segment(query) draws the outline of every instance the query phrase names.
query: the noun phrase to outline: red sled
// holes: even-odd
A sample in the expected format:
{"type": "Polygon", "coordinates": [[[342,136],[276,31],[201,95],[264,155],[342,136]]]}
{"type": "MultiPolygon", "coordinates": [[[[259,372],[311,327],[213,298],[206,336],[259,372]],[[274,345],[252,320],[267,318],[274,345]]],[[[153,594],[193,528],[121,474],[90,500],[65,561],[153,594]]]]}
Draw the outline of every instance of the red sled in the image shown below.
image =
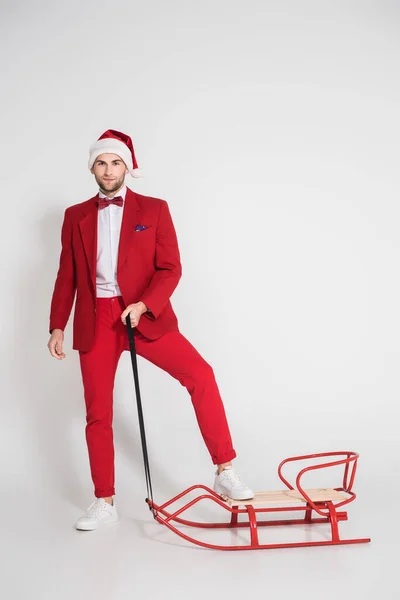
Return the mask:
{"type": "Polygon", "coordinates": [[[187,541],[206,548],[222,550],[247,550],[338,545],[371,542],[370,538],[341,539],[339,532],[339,522],[347,520],[347,512],[338,509],[355,500],[356,495],[353,491],[353,487],[359,455],[354,451],[320,453],[286,458],[279,464],[278,474],[286,489],[275,491],[256,492],[254,498],[243,501],[221,496],[205,485],[194,485],[162,505],[158,505],[147,497],[146,501],[156,520],[187,541]],[[259,544],[259,527],[266,527],[296,525],[311,525],[329,523],[330,540],[259,544]],[[203,529],[250,528],[250,543],[246,545],[220,545],[203,542],[182,532],[175,524],[203,529]],[[343,467],[342,486],[333,488],[303,489],[301,482],[304,475],[313,470],[341,466],[343,467]],[[183,519],[181,514],[200,502],[210,501],[215,503],[228,513],[229,521],[212,523],[197,522],[183,519]],[[288,462],[318,459],[325,457],[336,457],[336,459],[321,463],[308,465],[298,472],[294,488],[282,474],[282,469],[288,462]],[[259,513],[293,512],[294,510],[303,513],[302,518],[278,520],[257,520],[259,513]],[[173,504],[194,490],[205,492],[178,509],[171,512],[173,504]],[[243,515],[245,520],[239,520],[239,515],[243,515]],[[296,506],[281,506],[289,503],[296,506]]]}
{"type": "Polygon", "coordinates": [[[359,453],[349,451],[321,453],[285,458],[278,467],[278,475],[287,488],[280,491],[256,492],[254,498],[244,501],[221,496],[205,485],[194,485],[160,506],[155,503],[153,498],[150,471],[139,382],[136,350],[133,332],[128,313],[126,321],[134,379],[148,497],[146,501],[156,520],[184,539],[194,544],[207,548],[223,550],[244,550],[337,545],[371,542],[370,538],[340,539],[338,523],[347,519],[347,512],[336,510],[355,500],[356,496],[353,489],[359,453]],[[258,527],[269,526],[304,525],[308,526],[323,523],[329,524],[331,535],[330,540],[272,544],[259,544],[258,527]],[[250,543],[246,545],[219,545],[204,542],[187,535],[173,524],[205,529],[227,529],[250,528],[250,543]],[[197,522],[183,519],[181,515],[202,500],[214,502],[227,512],[230,520],[225,522],[211,523],[197,522]],[[303,476],[313,470],[339,467],[343,474],[341,487],[330,488],[304,489],[301,484],[303,476]],[[331,461],[307,466],[298,472],[295,482],[296,488],[292,486],[282,474],[283,466],[294,461],[312,460],[330,457],[331,461]],[[304,513],[302,518],[292,519],[257,521],[258,513],[290,512],[299,511],[304,513]],[[194,490],[200,490],[206,492],[171,512],[165,510],[194,490]],[[243,515],[247,520],[239,521],[239,515],[243,515]],[[295,506],[281,506],[284,504],[295,504],[295,506]]]}

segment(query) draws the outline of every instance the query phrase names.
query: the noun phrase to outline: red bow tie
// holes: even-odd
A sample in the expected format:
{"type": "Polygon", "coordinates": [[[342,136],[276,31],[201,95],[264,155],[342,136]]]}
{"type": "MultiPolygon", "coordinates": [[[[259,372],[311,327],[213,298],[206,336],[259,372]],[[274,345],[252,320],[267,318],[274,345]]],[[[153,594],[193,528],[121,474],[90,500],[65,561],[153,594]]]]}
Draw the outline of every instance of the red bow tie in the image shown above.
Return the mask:
{"type": "Polygon", "coordinates": [[[115,204],[119,206],[123,206],[123,200],[122,196],[118,196],[111,199],[105,198],[98,198],[97,203],[99,210],[106,208],[110,204],[115,204]]]}

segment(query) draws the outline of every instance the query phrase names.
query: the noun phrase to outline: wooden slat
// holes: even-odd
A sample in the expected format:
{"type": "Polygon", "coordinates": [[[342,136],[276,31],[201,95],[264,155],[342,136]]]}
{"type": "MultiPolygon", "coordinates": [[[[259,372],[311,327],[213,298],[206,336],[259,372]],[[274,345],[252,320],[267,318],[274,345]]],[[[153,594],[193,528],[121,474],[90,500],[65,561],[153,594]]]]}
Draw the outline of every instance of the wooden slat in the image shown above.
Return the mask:
{"type": "MultiPolygon", "coordinates": [[[[273,491],[255,492],[254,498],[247,500],[236,500],[224,495],[221,496],[230,506],[237,505],[273,504],[298,503],[306,503],[304,497],[296,490],[281,490],[279,491],[273,491]]],[[[334,501],[340,501],[348,498],[347,494],[328,488],[320,488],[304,490],[313,502],[334,501]]]]}

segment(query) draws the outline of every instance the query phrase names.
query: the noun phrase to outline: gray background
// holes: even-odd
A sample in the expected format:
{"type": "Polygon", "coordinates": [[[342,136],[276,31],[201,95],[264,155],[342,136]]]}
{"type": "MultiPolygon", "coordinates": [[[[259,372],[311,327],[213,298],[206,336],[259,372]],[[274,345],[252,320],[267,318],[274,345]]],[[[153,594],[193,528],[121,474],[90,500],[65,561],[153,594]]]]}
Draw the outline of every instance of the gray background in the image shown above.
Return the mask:
{"type": "MultiPolygon", "coordinates": [[[[383,579],[391,585],[387,599],[395,598],[392,545],[399,526],[387,520],[398,488],[399,308],[399,196],[400,2],[391,1],[162,1],[1,3],[2,90],[1,133],[2,234],[1,239],[1,383],[0,458],[3,513],[10,516],[4,577],[17,599],[28,592],[39,599],[81,592],[120,599],[137,590],[181,594],[226,593],[236,599],[259,590],[312,597],[332,598],[345,589],[357,598],[375,598],[383,579]],[[143,500],[146,494],[129,353],[122,356],[115,386],[116,497],[126,521],[112,531],[80,536],[71,526],[93,496],[84,432],[85,414],[78,355],[72,348],[72,316],[66,331],[65,361],[52,360],[47,348],[49,306],[59,259],[62,217],[65,208],[93,196],[98,189],[87,167],[89,145],[110,127],[131,134],[144,179],[125,178],[130,189],[167,200],[177,230],[184,274],[172,299],[182,332],[213,366],[224,401],[238,458],[235,463],[246,482],[257,490],[281,488],[275,470],[281,459],[292,454],[347,449],[360,452],[356,502],[349,508],[351,520],[343,525],[350,536],[375,536],[372,545],[275,553],[219,553],[182,549],[180,540],[153,523],[143,500]],[[385,518],[378,509],[378,491],[388,491],[385,518]],[[11,576],[23,559],[28,576],[23,580],[11,576]],[[161,579],[145,579],[156,565],[161,579]],[[97,589],[99,572],[107,578],[97,589]],[[240,569],[244,588],[237,586],[240,569]],[[60,579],[50,578],[57,567],[60,579]]],[[[187,391],[168,375],[140,358],[139,366],[155,498],[161,503],[195,482],[212,485],[214,468],[201,438],[187,391]]]]}

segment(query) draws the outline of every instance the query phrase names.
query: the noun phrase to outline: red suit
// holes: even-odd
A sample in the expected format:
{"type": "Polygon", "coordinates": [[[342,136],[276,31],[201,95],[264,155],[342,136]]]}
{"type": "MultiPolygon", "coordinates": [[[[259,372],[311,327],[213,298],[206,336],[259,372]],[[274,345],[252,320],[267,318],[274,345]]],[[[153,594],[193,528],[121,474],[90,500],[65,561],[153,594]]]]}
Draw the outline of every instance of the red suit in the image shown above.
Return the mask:
{"type": "Polygon", "coordinates": [[[117,281],[122,295],[109,298],[96,298],[96,283],[98,194],[87,201],[66,208],[61,236],[62,246],[59,266],[51,303],[49,329],[65,329],[77,293],[73,325],[73,348],[79,351],[87,414],[86,436],[92,477],[97,498],[114,495],[114,454],[112,425],[114,377],[122,350],[129,350],[126,326],[121,320],[121,314],[128,305],[142,301],[150,310],[141,316],[138,326],[134,330],[137,353],[171,374],[185,386],[190,394],[201,432],[214,464],[231,461],[235,456],[224,409],[212,368],[181,333],[170,300],[181,276],[181,263],[176,233],[166,201],[141,195],[127,188],[118,249],[117,281]],[[142,230],[135,230],[138,223],[147,226],[142,230]]]}

